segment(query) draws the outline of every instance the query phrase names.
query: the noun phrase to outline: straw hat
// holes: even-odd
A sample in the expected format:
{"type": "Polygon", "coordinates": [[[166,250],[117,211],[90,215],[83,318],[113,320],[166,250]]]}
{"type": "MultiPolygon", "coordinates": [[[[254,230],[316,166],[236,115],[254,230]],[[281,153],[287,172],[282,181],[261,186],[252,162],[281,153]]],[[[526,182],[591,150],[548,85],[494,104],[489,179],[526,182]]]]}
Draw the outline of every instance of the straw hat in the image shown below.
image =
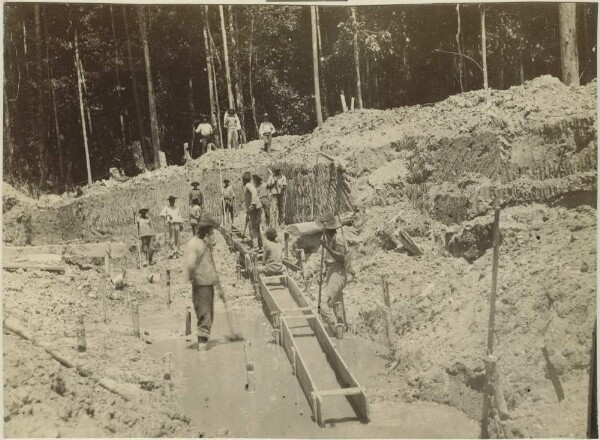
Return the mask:
{"type": "Polygon", "coordinates": [[[178,198],[172,195],[171,194],[168,198],[169,202],[171,200],[175,200],[178,198]]]}
{"type": "Polygon", "coordinates": [[[217,228],[219,225],[213,218],[211,215],[207,213],[203,213],[200,217],[200,218],[198,222],[198,228],[202,227],[211,226],[215,228],[217,228]]]}
{"type": "Polygon", "coordinates": [[[147,212],[150,210],[147,208],[142,208],[138,211],[139,213],[140,214],[144,214],[142,213],[147,212]]]}
{"type": "Polygon", "coordinates": [[[319,219],[315,220],[315,224],[320,228],[322,228],[330,230],[334,230],[338,229],[342,227],[342,225],[334,215],[333,213],[324,213],[319,219]]]}
{"type": "Polygon", "coordinates": [[[191,181],[191,185],[192,187],[199,186],[199,183],[196,181],[192,182],[191,181]]]}

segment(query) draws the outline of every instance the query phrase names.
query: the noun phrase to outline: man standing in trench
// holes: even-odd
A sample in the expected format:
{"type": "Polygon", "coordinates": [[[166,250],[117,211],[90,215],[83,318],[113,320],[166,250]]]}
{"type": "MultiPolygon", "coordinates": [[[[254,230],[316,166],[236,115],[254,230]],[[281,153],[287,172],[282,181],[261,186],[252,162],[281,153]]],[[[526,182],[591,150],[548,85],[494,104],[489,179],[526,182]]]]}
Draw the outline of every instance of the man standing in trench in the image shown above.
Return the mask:
{"type": "Polygon", "coordinates": [[[348,253],[347,248],[342,237],[336,231],[343,226],[332,213],[325,213],[322,217],[314,222],[324,231],[321,242],[326,254],[324,261],[326,269],[325,282],[326,304],[320,307],[320,312],[323,322],[328,325],[331,331],[336,337],[341,338],[344,326],[342,313],[338,312],[342,303],[343,289],[346,285],[347,281],[347,272],[346,268],[348,253]]]}
{"type": "Polygon", "coordinates": [[[205,351],[209,339],[214,316],[214,299],[215,287],[218,283],[218,277],[212,255],[214,244],[214,228],[219,226],[209,214],[203,213],[198,222],[197,232],[187,244],[184,256],[184,265],[187,277],[192,282],[192,299],[197,320],[198,351],[205,351]]]}

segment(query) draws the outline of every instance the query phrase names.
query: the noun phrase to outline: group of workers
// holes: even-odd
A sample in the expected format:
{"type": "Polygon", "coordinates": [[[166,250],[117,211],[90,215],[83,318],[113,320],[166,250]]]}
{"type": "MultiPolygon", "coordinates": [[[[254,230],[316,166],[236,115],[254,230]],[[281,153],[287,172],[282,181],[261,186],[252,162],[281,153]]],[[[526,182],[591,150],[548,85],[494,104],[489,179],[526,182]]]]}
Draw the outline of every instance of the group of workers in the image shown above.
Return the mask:
{"type": "MultiPolygon", "coordinates": [[[[183,230],[183,218],[176,203],[177,197],[169,196],[167,205],[159,214],[167,225],[170,247],[169,258],[176,258],[183,255],[184,269],[192,285],[192,300],[197,319],[198,350],[205,352],[210,335],[214,314],[214,304],[215,286],[219,287],[219,294],[223,296],[212,253],[215,244],[214,229],[220,226],[204,208],[204,199],[197,182],[192,182],[192,189],[189,194],[191,237],[182,255],[180,234],[183,230]]],[[[246,209],[246,225],[249,229],[252,246],[256,243],[262,251],[262,260],[257,267],[258,273],[266,276],[284,274],[283,246],[272,223],[270,214],[271,202],[277,204],[278,220],[280,226],[284,224],[284,204],[287,181],[280,169],[275,169],[269,176],[265,185],[259,175],[245,172],[241,178],[244,191],[244,205],[246,209]],[[263,212],[267,229],[262,240],[261,225],[263,212]]],[[[342,300],[342,293],[347,281],[347,249],[345,241],[337,232],[343,225],[332,213],[327,213],[314,221],[322,231],[321,244],[326,254],[324,261],[326,271],[324,280],[325,304],[319,307],[320,316],[333,334],[343,323],[343,314],[338,306],[342,300]]],[[[153,248],[152,239],[154,235],[147,208],[142,208],[137,219],[138,234],[148,264],[152,265],[153,248]]],[[[229,180],[224,179],[223,201],[224,222],[233,224],[235,200],[235,194],[229,180]]]]}
{"type": "MultiPolygon", "coordinates": [[[[189,152],[191,159],[195,159],[215,148],[214,139],[214,129],[206,116],[200,121],[196,121],[194,125],[195,127],[194,134],[199,136],[199,144],[192,143],[192,151],[189,152]]],[[[240,135],[242,128],[240,120],[234,108],[229,108],[224,116],[223,123],[227,136],[227,149],[237,149],[241,147],[240,141],[240,135]]],[[[271,151],[272,136],[276,133],[274,126],[269,120],[269,116],[266,112],[258,130],[259,134],[259,138],[263,141],[263,150],[268,153],[271,151]]]]}

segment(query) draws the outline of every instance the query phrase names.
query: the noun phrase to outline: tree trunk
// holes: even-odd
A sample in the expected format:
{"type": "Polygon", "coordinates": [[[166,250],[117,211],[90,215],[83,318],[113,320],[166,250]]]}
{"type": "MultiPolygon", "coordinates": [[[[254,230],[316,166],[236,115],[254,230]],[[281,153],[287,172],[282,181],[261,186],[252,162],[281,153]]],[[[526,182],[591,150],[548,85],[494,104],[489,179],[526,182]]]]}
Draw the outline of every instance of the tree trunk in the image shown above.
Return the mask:
{"type": "Polygon", "coordinates": [[[29,82],[30,78],[29,70],[28,55],[27,34],[27,30],[25,20],[23,20],[22,25],[23,33],[22,31],[23,38],[24,60],[25,69],[26,73],[26,77],[29,82]]]}
{"type": "Polygon", "coordinates": [[[114,17],[113,6],[109,4],[110,11],[111,25],[114,48],[115,64],[115,71],[117,87],[117,92],[119,111],[119,118],[123,147],[127,144],[125,132],[125,121],[123,109],[123,105],[119,72],[118,48],[114,17]]]}
{"type": "Polygon", "coordinates": [[[464,62],[462,54],[461,39],[461,21],[460,4],[456,4],[457,22],[457,32],[455,37],[457,46],[457,51],[459,54],[458,60],[459,80],[461,94],[465,91],[464,82],[464,62]]]}
{"type": "MultiPolygon", "coordinates": [[[[79,62],[80,74],[81,76],[84,95],[84,103],[88,103],[89,96],[88,92],[87,85],[85,78],[85,72],[80,58],[79,62]]],[[[90,131],[90,135],[93,135],[93,131],[91,113],[89,104],[85,106],[87,115],[88,125],[90,131]]]]}
{"type": "Polygon", "coordinates": [[[84,144],[85,152],[88,185],[92,185],[92,177],[87,134],[85,112],[83,100],[82,79],[80,69],[80,64],[78,42],[78,37],[77,30],[75,30],[74,40],[75,54],[75,66],[77,74],[77,79],[80,113],[82,132],[84,144]]]}
{"type": "Polygon", "coordinates": [[[146,164],[152,162],[151,158],[150,149],[146,141],[146,138],[144,134],[144,128],[139,91],[136,78],[136,72],[134,68],[131,42],[128,28],[126,10],[127,5],[122,5],[122,12],[128,57],[128,63],[131,74],[132,88],[136,112],[140,143],[143,153],[144,159],[146,164]]]}
{"type": "Polygon", "coordinates": [[[361,82],[360,67],[359,53],[358,40],[358,24],[356,16],[356,7],[352,7],[351,9],[353,25],[353,40],[354,60],[356,81],[357,103],[358,108],[361,109],[363,108],[362,92],[361,82]]]}
{"type": "Polygon", "coordinates": [[[315,11],[316,15],[317,37],[318,46],[319,60],[319,66],[321,70],[322,74],[320,77],[320,84],[322,92],[322,104],[323,114],[324,120],[327,120],[329,116],[328,99],[328,89],[326,81],[326,74],[323,62],[322,39],[321,35],[320,20],[319,8],[317,6],[315,11]]]}
{"type": "Polygon", "coordinates": [[[35,29],[35,42],[36,64],[36,86],[37,112],[34,131],[38,150],[39,157],[40,187],[44,185],[47,177],[47,158],[46,145],[47,137],[46,114],[44,107],[44,89],[43,85],[45,81],[43,71],[42,40],[41,15],[40,4],[34,3],[35,29]]]}
{"type": "Polygon", "coordinates": [[[559,3],[559,21],[560,41],[561,63],[561,71],[562,81],[567,85],[579,85],[579,67],[577,41],[576,20],[576,3],[559,3]]]}
{"type": "Polygon", "coordinates": [[[61,185],[64,185],[64,161],[62,149],[61,133],[59,128],[57,107],[56,102],[56,94],[52,75],[52,71],[49,54],[46,9],[44,5],[44,31],[46,47],[47,72],[53,110],[54,127],[56,136],[59,164],[60,181],[61,185]]]}
{"type": "Polygon", "coordinates": [[[205,46],[208,84],[211,115],[211,125],[213,126],[213,130],[218,130],[219,136],[215,136],[216,146],[221,149],[222,141],[222,135],[219,122],[217,118],[216,109],[216,99],[218,99],[218,94],[215,98],[215,90],[213,74],[213,57],[208,34],[209,22],[209,14],[208,5],[204,5],[204,20],[203,34],[205,46]]]}
{"type": "Polygon", "coordinates": [[[217,117],[217,123],[220,139],[221,144],[224,149],[226,145],[223,142],[223,136],[222,121],[221,116],[220,105],[218,97],[218,91],[216,79],[215,66],[213,62],[212,66],[212,73],[214,81],[213,82],[214,88],[215,98],[217,117]]]}
{"type": "Polygon", "coordinates": [[[315,102],[317,121],[318,125],[322,125],[323,121],[320,93],[319,66],[319,61],[317,41],[316,14],[316,9],[315,5],[310,7],[311,13],[312,43],[313,65],[313,76],[314,84],[315,102]]]}
{"type": "Polygon", "coordinates": [[[222,37],[223,42],[224,60],[226,73],[226,77],[228,96],[228,100],[229,108],[234,108],[234,98],[232,88],[231,76],[230,72],[229,63],[228,46],[224,15],[224,10],[222,5],[219,5],[219,10],[220,14],[222,37]]]}
{"type": "Polygon", "coordinates": [[[145,14],[145,10],[143,6],[138,6],[137,10],[143,47],[146,73],[150,118],[154,165],[154,169],[156,169],[160,166],[159,151],[161,151],[155,99],[154,94],[152,74],[147,34],[145,14]]]}
{"type": "Polygon", "coordinates": [[[232,43],[232,49],[234,77],[236,102],[242,128],[241,133],[241,141],[244,145],[246,141],[245,112],[243,94],[241,72],[239,66],[239,50],[236,39],[237,31],[234,21],[234,12],[231,6],[228,6],[228,15],[229,31],[232,43]]]}
{"type": "Polygon", "coordinates": [[[259,127],[258,127],[256,111],[255,98],[253,92],[252,71],[253,73],[253,57],[252,57],[254,49],[253,45],[254,23],[254,18],[252,15],[251,20],[250,28],[249,59],[249,89],[251,102],[252,114],[255,130],[256,136],[258,136],[259,127]]]}
{"type": "Polygon", "coordinates": [[[483,79],[483,83],[484,89],[488,89],[488,80],[487,57],[486,38],[485,15],[485,8],[484,4],[479,6],[480,10],[481,32],[481,39],[482,61],[483,79]]]}

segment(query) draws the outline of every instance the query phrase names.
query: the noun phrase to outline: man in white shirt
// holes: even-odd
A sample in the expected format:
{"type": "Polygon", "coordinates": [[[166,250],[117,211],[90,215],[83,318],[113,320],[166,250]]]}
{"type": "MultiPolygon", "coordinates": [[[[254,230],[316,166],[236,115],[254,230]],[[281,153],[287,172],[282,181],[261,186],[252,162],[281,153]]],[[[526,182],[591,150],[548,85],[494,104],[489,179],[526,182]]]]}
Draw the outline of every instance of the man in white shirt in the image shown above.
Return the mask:
{"type": "Polygon", "coordinates": [[[161,211],[160,216],[164,218],[168,228],[171,253],[168,257],[174,258],[180,256],[181,254],[180,234],[183,228],[183,219],[178,208],[175,204],[176,197],[171,195],[168,199],[169,205],[167,206],[161,211]]]}
{"type": "Polygon", "coordinates": [[[259,138],[263,139],[264,145],[264,151],[268,153],[270,152],[271,143],[272,139],[272,135],[275,133],[275,129],[272,123],[268,119],[268,115],[266,112],[263,117],[263,121],[259,128],[259,138]]]}
{"type": "Polygon", "coordinates": [[[238,149],[238,131],[241,130],[241,124],[237,114],[234,109],[230,108],[226,113],[224,117],[224,126],[227,131],[227,145],[228,149],[238,149]]]}
{"type": "Polygon", "coordinates": [[[262,205],[259,198],[257,189],[251,181],[252,177],[250,172],[245,172],[242,178],[242,182],[245,189],[244,198],[247,215],[250,226],[251,239],[257,238],[259,248],[263,248],[262,238],[260,230],[260,224],[262,213],[262,205]]]}
{"type": "MultiPolygon", "coordinates": [[[[205,154],[208,150],[208,145],[210,142],[213,132],[212,125],[208,121],[208,117],[203,117],[202,122],[196,128],[195,132],[201,136],[200,142],[201,148],[200,155],[205,154]]],[[[195,159],[198,157],[191,156],[195,159]]]]}
{"type": "Polygon", "coordinates": [[[281,225],[285,224],[284,215],[285,196],[285,192],[287,185],[287,180],[285,176],[281,174],[281,169],[277,168],[272,172],[269,168],[269,177],[266,184],[277,207],[278,217],[278,223],[281,225]]]}

